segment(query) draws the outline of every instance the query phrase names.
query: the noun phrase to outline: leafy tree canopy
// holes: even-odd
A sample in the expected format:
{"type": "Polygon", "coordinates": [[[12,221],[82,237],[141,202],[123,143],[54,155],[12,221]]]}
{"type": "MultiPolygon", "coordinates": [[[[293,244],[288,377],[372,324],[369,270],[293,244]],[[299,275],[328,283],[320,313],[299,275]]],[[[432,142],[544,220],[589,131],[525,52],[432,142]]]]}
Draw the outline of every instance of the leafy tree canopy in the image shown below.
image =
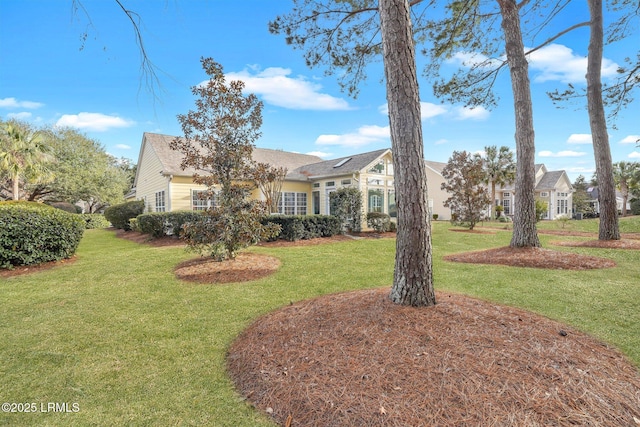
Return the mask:
{"type": "Polygon", "coordinates": [[[482,158],[478,155],[473,155],[465,151],[460,152],[455,151],[442,171],[442,175],[446,181],[441,185],[441,189],[445,190],[452,195],[444,202],[444,206],[451,209],[454,222],[465,225],[471,229],[486,216],[486,207],[492,203],[487,190],[483,183],[485,176],[482,158]]]}
{"type": "Polygon", "coordinates": [[[262,104],[254,94],[243,95],[244,82],[240,81],[226,82],[222,66],[211,58],[201,58],[201,65],[210,78],[208,83],[192,87],[196,109],[177,116],[185,137],[172,140],[171,148],[184,154],[182,168],[192,167],[199,171],[194,176],[194,182],[208,186],[211,191],[217,192],[218,205],[206,210],[201,220],[185,225],[185,237],[190,248],[202,253],[207,253],[217,260],[233,259],[240,249],[277,235],[280,227],[271,225],[262,225],[261,220],[268,210],[264,203],[250,198],[250,191],[255,188],[255,180],[259,175],[269,179],[269,173],[259,174],[252,159],[253,143],[260,135],[262,104]]]}

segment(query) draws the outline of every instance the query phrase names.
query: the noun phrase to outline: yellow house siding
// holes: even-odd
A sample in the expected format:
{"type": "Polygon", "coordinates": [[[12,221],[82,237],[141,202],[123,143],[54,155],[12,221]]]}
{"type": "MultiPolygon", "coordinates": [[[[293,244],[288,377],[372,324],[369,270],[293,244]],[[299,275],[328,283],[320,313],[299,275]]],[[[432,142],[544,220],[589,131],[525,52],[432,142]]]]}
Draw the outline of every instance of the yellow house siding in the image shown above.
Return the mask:
{"type": "Polygon", "coordinates": [[[306,193],[310,196],[311,187],[311,183],[309,182],[284,181],[281,192],[295,192],[306,193]]]}
{"type": "MultiPolygon", "coordinates": [[[[182,210],[192,210],[192,190],[207,190],[206,186],[194,184],[191,177],[181,176],[173,176],[171,183],[171,211],[182,210]]],[[[282,189],[282,192],[290,192],[303,193],[307,194],[307,199],[310,200],[311,194],[311,184],[307,182],[284,181],[282,189]]],[[[257,188],[251,191],[251,198],[259,200],[265,200],[261,190],[257,188]]]]}
{"type": "Polygon", "coordinates": [[[204,190],[208,187],[201,185],[193,184],[191,177],[175,177],[174,175],[171,185],[171,211],[186,210],[192,210],[192,190],[204,190]]]}
{"type": "Polygon", "coordinates": [[[140,163],[136,183],[136,199],[145,201],[145,212],[153,212],[155,209],[155,193],[161,191],[165,191],[166,202],[169,209],[170,203],[168,200],[169,192],[168,178],[161,174],[163,167],[159,159],[151,146],[143,143],[143,151],[140,158],[145,160],[140,163]]]}

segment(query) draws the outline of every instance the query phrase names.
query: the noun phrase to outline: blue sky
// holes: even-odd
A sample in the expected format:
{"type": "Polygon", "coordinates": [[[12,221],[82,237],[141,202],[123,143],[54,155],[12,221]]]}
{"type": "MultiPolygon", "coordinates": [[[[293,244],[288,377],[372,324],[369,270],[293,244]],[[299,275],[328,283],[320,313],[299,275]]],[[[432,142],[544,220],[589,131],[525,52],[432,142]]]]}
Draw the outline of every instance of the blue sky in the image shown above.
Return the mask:
{"type": "MultiPolygon", "coordinates": [[[[307,68],[300,52],[286,45],[282,37],[269,34],[266,23],[290,9],[292,2],[253,0],[123,0],[123,4],[141,15],[144,41],[148,55],[157,68],[161,86],[151,95],[142,79],[140,56],[131,25],[114,0],[83,0],[87,15],[81,10],[73,12],[73,0],[0,0],[0,118],[15,118],[40,125],[71,126],[101,142],[108,153],[137,161],[143,131],[177,135],[182,134],[176,116],[194,108],[194,98],[189,89],[207,78],[200,64],[200,57],[212,57],[223,66],[230,79],[244,79],[247,90],[258,95],[264,102],[262,136],[255,144],[260,147],[315,154],[327,159],[390,147],[382,64],[374,62],[356,100],[339,91],[335,76],[324,76],[324,70],[307,68]]],[[[569,83],[584,87],[588,29],[580,29],[538,52],[530,61],[536,135],[536,161],[553,170],[565,169],[572,180],[580,174],[590,178],[595,169],[586,107],[578,104],[557,110],[544,93],[569,83]]],[[[490,111],[479,108],[468,110],[459,105],[443,104],[433,96],[430,83],[420,77],[425,159],[446,162],[454,150],[480,151],[487,145],[514,147],[514,118],[508,73],[503,73],[497,85],[501,100],[498,108],[490,111]]],[[[635,142],[640,136],[640,107],[638,100],[624,111],[609,130],[613,161],[640,161],[640,149],[635,142]]],[[[607,80],[626,56],[639,50],[638,34],[626,41],[606,48],[602,74],[607,80]]],[[[577,2],[575,15],[586,14],[586,4],[577,2]]],[[[461,63],[454,60],[448,66],[451,70],[461,63]]]]}

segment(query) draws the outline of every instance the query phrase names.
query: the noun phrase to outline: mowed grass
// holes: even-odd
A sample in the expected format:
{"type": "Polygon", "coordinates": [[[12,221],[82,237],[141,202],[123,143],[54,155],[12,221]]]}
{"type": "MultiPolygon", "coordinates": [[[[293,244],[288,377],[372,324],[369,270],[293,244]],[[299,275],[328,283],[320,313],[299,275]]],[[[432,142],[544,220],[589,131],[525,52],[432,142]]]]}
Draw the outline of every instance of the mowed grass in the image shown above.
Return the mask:
{"type": "MultiPolygon", "coordinates": [[[[315,246],[283,248],[251,248],[278,257],[283,264],[276,274],[254,282],[219,285],[196,285],[174,279],[173,266],[195,255],[180,248],[156,248],[119,239],[106,229],[86,232],[76,262],[36,274],[0,280],[0,334],[0,401],[37,404],[37,413],[0,413],[0,425],[40,425],[55,426],[126,425],[141,426],[174,425],[250,426],[271,425],[269,419],[253,410],[235,391],[225,372],[225,352],[235,337],[255,318],[285,304],[325,294],[367,288],[390,287],[393,271],[395,239],[373,239],[315,246]],[[79,412],[55,412],[46,410],[49,402],[77,404],[79,412]]],[[[575,326],[623,350],[636,365],[640,364],[640,251],[581,249],[551,246],[558,236],[540,236],[545,247],[616,259],[617,268],[577,272],[449,263],[441,260],[445,254],[508,245],[511,233],[507,231],[485,234],[451,233],[449,223],[437,222],[433,228],[435,282],[437,290],[457,292],[521,307],[575,326]]],[[[632,230],[640,232],[640,222],[633,218],[632,230]]]]}

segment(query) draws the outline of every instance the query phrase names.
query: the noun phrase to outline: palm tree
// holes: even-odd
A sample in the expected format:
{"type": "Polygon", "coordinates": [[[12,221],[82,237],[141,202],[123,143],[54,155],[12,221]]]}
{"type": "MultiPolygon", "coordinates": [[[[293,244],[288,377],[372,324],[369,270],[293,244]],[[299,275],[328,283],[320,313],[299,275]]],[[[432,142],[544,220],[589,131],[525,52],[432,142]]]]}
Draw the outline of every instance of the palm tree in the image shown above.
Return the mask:
{"type": "Polygon", "coordinates": [[[629,162],[621,161],[613,164],[613,175],[617,188],[619,189],[623,199],[622,208],[622,216],[626,216],[627,211],[626,207],[630,189],[634,185],[634,181],[638,176],[640,169],[637,162],[629,162]]]}
{"type": "Polygon", "coordinates": [[[507,146],[501,146],[498,152],[497,146],[487,146],[485,149],[485,155],[483,159],[483,166],[485,173],[485,177],[484,182],[491,185],[491,189],[492,211],[496,198],[496,185],[505,186],[503,185],[511,184],[515,181],[516,169],[513,154],[507,146]]]}
{"type": "Polygon", "coordinates": [[[15,120],[1,123],[0,130],[0,174],[6,176],[11,183],[13,200],[19,200],[20,192],[20,180],[29,176],[40,178],[47,174],[46,164],[49,160],[49,146],[45,144],[45,140],[43,136],[40,132],[34,132],[29,125],[15,120]]]}

